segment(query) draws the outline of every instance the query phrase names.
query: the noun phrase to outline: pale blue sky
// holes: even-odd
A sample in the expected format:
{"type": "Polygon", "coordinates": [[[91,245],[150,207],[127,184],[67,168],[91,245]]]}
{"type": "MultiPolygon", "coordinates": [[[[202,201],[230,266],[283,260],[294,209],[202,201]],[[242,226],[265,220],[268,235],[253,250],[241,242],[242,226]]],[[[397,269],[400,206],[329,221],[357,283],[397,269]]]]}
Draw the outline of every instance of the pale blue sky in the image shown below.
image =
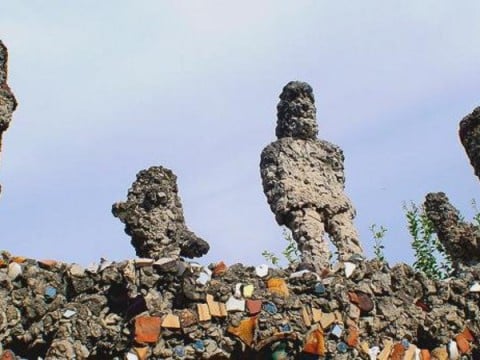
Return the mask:
{"type": "Polygon", "coordinates": [[[0,37],[10,49],[10,83],[20,103],[5,139],[0,168],[0,181],[4,188],[0,205],[0,246],[15,254],[38,258],[54,258],[86,264],[102,257],[118,260],[133,257],[134,252],[120,222],[109,213],[113,202],[123,200],[138,170],[154,165],[165,165],[179,176],[180,193],[189,227],[211,244],[211,250],[201,263],[218,261],[260,263],[263,249],[279,252],[285,244],[262,192],[258,166],[261,149],[275,138],[276,105],[282,86],[290,80],[305,80],[314,87],[321,137],[342,146],[346,157],[347,191],[359,212],[356,221],[367,255],[372,256],[372,239],[368,228],[373,222],[388,228],[385,242],[387,257],[392,263],[413,260],[401,204],[405,201],[421,202],[428,191],[445,191],[455,205],[471,216],[470,199],[477,197],[479,186],[457,137],[458,121],[480,103],[480,1],[467,1],[241,1],[34,1],[4,0],[0,2],[0,37]]]}

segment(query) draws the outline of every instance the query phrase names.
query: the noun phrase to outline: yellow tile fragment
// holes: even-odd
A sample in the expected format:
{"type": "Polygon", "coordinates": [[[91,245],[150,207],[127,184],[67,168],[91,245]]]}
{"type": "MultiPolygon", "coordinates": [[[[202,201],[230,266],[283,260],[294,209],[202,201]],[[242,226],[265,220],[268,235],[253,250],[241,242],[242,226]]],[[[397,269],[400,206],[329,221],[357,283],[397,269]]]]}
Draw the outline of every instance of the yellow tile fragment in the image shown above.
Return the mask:
{"type": "Polygon", "coordinates": [[[247,298],[251,298],[253,294],[254,290],[254,286],[250,284],[249,285],[245,285],[243,288],[243,297],[247,298]]]}
{"type": "Polygon", "coordinates": [[[318,322],[321,320],[323,312],[322,314],[322,311],[320,309],[312,308],[312,312],[313,322],[317,323],[318,322]]]}
{"type": "Polygon", "coordinates": [[[380,353],[377,358],[377,360],[388,360],[389,357],[393,347],[393,343],[391,340],[388,340],[384,341],[384,347],[382,351],[380,353]]]}
{"type": "Polygon", "coordinates": [[[341,323],[343,323],[343,317],[341,312],[339,311],[335,311],[334,313],[335,317],[335,321],[341,323]]]}
{"type": "Polygon", "coordinates": [[[332,324],[336,321],[336,317],[334,313],[322,313],[320,320],[321,327],[324,329],[326,329],[332,324]]]}
{"type": "Polygon", "coordinates": [[[167,314],[163,320],[161,326],[165,328],[178,329],[182,328],[181,327],[180,325],[180,321],[179,317],[173,314],[167,314]]]}
{"type": "Polygon", "coordinates": [[[449,358],[446,348],[442,347],[438,347],[431,351],[431,359],[434,360],[448,360],[449,358]]]}
{"type": "Polygon", "coordinates": [[[148,359],[148,352],[149,348],[147,347],[136,347],[134,348],[139,360],[144,360],[148,359]]]}
{"type": "Polygon", "coordinates": [[[211,316],[208,305],[206,304],[197,304],[197,308],[198,316],[199,321],[207,321],[211,320],[211,316]]]}
{"type": "Polygon", "coordinates": [[[302,315],[304,322],[307,327],[310,327],[312,323],[311,320],[311,318],[308,311],[307,307],[303,306],[305,307],[302,307],[302,315]]]}
{"type": "Polygon", "coordinates": [[[225,317],[227,316],[227,312],[225,304],[218,302],[214,301],[214,297],[212,295],[208,294],[207,293],[206,299],[209,311],[212,317],[225,317]]]}
{"type": "Polygon", "coordinates": [[[365,341],[360,344],[360,350],[365,354],[369,354],[370,347],[368,343],[368,342],[365,341]]]}
{"type": "Polygon", "coordinates": [[[416,352],[417,348],[415,345],[411,344],[410,344],[404,355],[404,360],[415,360],[416,356],[416,352]]]}

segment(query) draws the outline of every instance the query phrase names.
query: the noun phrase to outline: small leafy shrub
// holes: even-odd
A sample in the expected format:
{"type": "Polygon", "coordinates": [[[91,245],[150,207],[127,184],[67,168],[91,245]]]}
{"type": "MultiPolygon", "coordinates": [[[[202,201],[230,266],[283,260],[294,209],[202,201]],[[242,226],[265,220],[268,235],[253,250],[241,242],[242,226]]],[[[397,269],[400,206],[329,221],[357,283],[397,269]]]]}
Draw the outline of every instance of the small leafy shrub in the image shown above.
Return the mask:
{"type": "Polygon", "coordinates": [[[384,262],[386,261],[385,255],[384,252],[384,243],[385,234],[387,231],[387,229],[381,225],[378,228],[376,224],[372,224],[369,228],[370,232],[371,232],[374,239],[374,254],[377,260],[384,262]]]}
{"type": "Polygon", "coordinates": [[[418,206],[412,202],[409,206],[404,205],[408,228],[409,232],[413,239],[411,244],[414,251],[415,260],[413,267],[418,271],[422,272],[428,277],[432,279],[444,279],[450,276],[452,272],[452,263],[435,233],[431,222],[428,218],[423,208],[418,206]]]}
{"type": "MultiPolygon", "coordinates": [[[[283,228],[283,237],[288,243],[284,250],[282,252],[283,257],[287,261],[288,265],[292,265],[300,262],[300,256],[301,254],[299,250],[296,242],[293,238],[291,233],[289,229],[283,228]]],[[[267,250],[262,251],[262,255],[265,259],[268,262],[272,265],[276,267],[280,267],[280,258],[274,253],[267,250]]]]}

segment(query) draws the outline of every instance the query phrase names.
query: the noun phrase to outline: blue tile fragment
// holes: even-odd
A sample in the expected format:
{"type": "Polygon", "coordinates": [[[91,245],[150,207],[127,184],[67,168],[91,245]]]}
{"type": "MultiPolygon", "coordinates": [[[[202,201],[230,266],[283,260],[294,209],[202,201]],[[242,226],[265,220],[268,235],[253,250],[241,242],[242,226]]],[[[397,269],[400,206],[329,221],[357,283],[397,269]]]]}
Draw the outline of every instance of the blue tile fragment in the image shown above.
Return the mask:
{"type": "Polygon", "coordinates": [[[52,300],[56,297],[57,291],[58,290],[54,287],[52,286],[48,286],[45,288],[44,295],[47,301],[48,300],[52,300]]]}

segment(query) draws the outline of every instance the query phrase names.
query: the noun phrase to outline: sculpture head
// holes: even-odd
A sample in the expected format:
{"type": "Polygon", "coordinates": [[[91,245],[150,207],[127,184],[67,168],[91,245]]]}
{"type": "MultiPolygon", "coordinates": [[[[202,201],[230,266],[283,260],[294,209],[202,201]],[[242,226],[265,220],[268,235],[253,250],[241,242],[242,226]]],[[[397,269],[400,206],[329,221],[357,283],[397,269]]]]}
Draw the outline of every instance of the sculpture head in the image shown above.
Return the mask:
{"type": "Polygon", "coordinates": [[[310,85],[304,82],[296,81],[291,81],[284,87],[280,96],[280,101],[277,106],[277,121],[276,134],[277,138],[290,137],[301,139],[316,139],[318,132],[318,126],[316,120],[316,109],[314,103],[314,98],[313,91],[310,85]]]}

